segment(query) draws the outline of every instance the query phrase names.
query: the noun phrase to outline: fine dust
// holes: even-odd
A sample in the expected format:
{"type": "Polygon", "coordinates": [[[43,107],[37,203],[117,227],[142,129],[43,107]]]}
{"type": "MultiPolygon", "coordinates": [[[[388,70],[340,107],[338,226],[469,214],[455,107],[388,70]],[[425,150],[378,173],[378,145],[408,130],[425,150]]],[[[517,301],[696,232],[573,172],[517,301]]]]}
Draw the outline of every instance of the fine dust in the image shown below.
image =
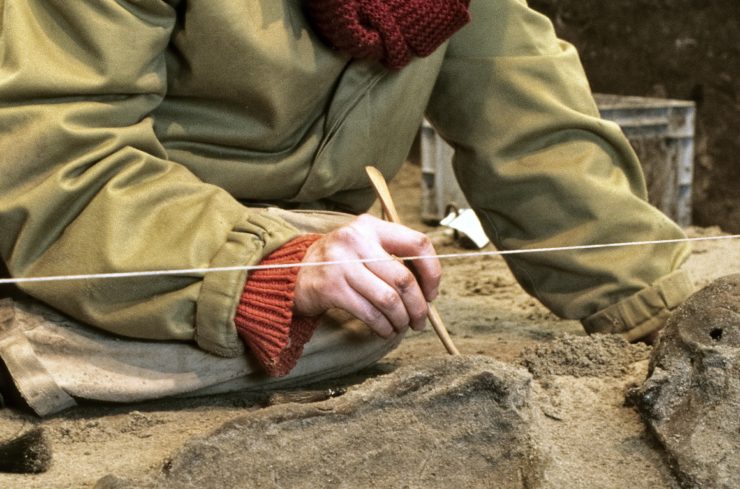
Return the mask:
{"type": "Polygon", "coordinates": [[[532,373],[535,378],[540,378],[553,375],[581,377],[589,376],[596,377],[621,377],[629,373],[632,365],[636,362],[649,359],[651,348],[643,343],[631,344],[621,337],[614,335],[607,335],[579,336],[567,335],[552,342],[528,347],[522,352],[520,363],[532,373]]]}

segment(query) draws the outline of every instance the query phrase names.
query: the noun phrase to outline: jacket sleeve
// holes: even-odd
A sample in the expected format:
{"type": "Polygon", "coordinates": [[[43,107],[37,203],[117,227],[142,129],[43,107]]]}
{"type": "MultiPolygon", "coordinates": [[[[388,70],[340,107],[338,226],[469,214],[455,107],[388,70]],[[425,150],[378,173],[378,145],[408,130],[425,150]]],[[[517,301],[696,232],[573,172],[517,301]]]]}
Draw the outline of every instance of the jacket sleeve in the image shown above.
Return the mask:
{"type": "MultiPolygon", "coordinates": [[[[299,233],[281,219],[249,211],[222,189],[204,183],[168,156],[155,134],[150,114],[164,98],[167,85],[165,51],[176,19],[170,4],[157,0],[106,0],[84,1],[44,0],[0,0],[0,243],[0,251],[12,275],[18,277],[189,268],[254,264],[299,233]]],[[[232,320],[245,280],[244,271],[103,280],[81,280],[23,285],[30,294],[80,320],[118,334],[147,339],[194,340],[205,350],[229,357],[243,351],[232,320]]]]}
{"type": "MultiPolygon", "coordinates": [[[[476,210],[488,235],[499,249],[513,249],[680,238],[684,235],[676,225],[646,202],[646,191],[640,163],[617,125],[601,120],[574,46],[558,40],[548,19],[528,8],[524,0],[472,1],[471,7],[472,22],[450,39],[440,75],[429,104],[427,116],[443,137],[455,147],[454,172],[471,206],[476,210]]],[[[528,291],[563,318],[584,318],[645,288],[677,269],[690,253],[686,245],[659,245],[634,248],[613,248],[575,252],[557,252],[522,255],[507,260],[518,280],[528,291]]]]}

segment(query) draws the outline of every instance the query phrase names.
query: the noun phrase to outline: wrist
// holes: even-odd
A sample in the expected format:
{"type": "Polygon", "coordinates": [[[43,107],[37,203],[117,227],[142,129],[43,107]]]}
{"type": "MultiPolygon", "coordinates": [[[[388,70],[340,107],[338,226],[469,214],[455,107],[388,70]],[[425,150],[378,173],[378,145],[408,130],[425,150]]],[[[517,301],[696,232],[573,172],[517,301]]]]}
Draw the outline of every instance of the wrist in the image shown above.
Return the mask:
{"type": "MultiPolygon", "coordinates": [[[[315,328],[317,321],[294,314],[294,304],[295,288],[299,267],[262,268],[251,272],[245,284],[235,315],[234,322],[238,333],[250,351],[270,376],[284,376],[292,369],[315,328]]],[[[281,265],[301,262],[309,246],[318,239],[320,235],[303,235],[289,242],[263,259],[261,265],[281,265]]]]}

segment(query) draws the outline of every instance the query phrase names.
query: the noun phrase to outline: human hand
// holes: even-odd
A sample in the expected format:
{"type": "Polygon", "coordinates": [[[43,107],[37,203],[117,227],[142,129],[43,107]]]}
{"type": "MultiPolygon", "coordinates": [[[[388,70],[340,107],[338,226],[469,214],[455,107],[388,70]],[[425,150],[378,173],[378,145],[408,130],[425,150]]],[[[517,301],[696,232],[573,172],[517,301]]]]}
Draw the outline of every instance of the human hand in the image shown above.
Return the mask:
{"type": "MultiPolygon", "coordinates": [[[[301,267],[297,277],[294,295],[294,313],[308,317],[318,315],[331,308],[343,309],[365,323],[381,337],[389,338],[406,330],[409,325],[415,330],[422,330],[426,325],[427,303],[437,296],[441,275],[440,262],[435,258],[414,261],[416,276],[400,260],[394,260],[368,263],[347,263],[325,266],[301,267]]],[[[401,225],[383,221],[364,213],[350,223],[327,234],[311,245],[304,257],[303,262],[341,261],[402,256],[435,255],[434,250],[428,238],[423,234],[401,225]]]]}

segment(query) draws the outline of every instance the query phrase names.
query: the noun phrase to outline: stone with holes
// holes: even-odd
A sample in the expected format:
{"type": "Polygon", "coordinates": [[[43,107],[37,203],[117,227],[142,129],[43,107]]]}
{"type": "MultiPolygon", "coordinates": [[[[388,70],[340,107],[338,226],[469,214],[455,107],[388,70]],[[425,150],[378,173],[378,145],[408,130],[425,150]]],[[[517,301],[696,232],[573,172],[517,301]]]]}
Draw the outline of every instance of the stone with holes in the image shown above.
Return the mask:
{"type": "Polygon", "coordinates": [[[651,358],[648,378],[638,393],[638,402],[642,415],[666,450],[677,476],[683,487],[740,488],[740,274],[734,274],[717,280],[688,299],[670,318],[665,331],[651,358]]]}

